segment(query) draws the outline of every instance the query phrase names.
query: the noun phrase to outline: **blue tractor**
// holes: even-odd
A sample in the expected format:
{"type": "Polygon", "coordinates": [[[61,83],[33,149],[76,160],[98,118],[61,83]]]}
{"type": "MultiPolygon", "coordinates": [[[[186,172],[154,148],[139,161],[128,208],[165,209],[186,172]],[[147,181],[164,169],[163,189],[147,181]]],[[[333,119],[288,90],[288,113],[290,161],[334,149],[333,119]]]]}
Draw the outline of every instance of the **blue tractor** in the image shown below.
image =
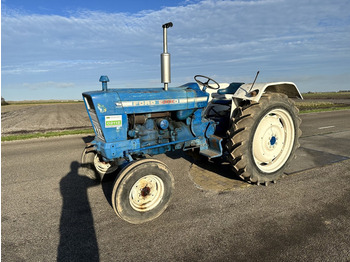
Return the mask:
{"type": "Polygon", "coordinates": [[[161,56],[161,82],[165,84],[163,88],[137,89],[108,89],[107,84],[109,80],[107,76],[101,76],[102,90],[82,93],[88,114],[95,132],[95,139],[86,145],[82,155],[82,165],[86,175],[94,179],[101,179],[105,174],[118,173],[114,183],[111,202],[115,212],[119,217],[131,223],[137,224],[152,220],[162,214],[168,205],[174,188],[174,179],[168,167],[160,161],[149,157],[180,149],[204,156],[210,159],[220,158],[230,162],[233,174],[250,183],[266,185],[279,179],[299,146],[298,140],[301,134],[300,127],[301,120],[298,116],[298,110],[290,98],[303,98],[294,83],[289,82],[255,83],[246,84],[237,82],[220,84],[211,78],[203,75],[196,75],[193,82],[177,87],[167,87],[170,82],[170,55],[167,50],[167,29],[172,27],[172,23],[163,24],[163,52],[161,56]]]}

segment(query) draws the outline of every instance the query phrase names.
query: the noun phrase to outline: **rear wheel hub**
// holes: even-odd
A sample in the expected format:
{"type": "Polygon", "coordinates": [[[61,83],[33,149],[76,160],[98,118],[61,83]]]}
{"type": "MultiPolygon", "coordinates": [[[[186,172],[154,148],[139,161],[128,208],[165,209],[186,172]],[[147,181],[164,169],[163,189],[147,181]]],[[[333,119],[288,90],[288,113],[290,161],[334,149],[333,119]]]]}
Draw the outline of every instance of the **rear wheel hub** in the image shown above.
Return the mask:
{"type": "Polygon", "coordinates": [[[279,169],[287,160],[293,147],[294,139],[294,125],[289,113],[283,109],[274,109],[267,113],[261,120],[256,129],[253,140],[253,148],[252,148],[254,160],[260,170],[267,173],[271,173],[279,169]]]}

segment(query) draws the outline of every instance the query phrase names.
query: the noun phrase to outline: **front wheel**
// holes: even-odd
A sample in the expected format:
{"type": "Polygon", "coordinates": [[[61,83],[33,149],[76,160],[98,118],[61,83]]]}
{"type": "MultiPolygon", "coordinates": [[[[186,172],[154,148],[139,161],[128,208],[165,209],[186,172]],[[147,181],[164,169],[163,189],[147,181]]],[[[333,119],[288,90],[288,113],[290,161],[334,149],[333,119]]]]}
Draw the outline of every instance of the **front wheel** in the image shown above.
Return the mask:
{"type": "Polygon", "coordinates": [[[229,159],[232,164],[235,171],[239,174],[241,178],[247,181],[259,184],[267,184],[268,182],[275,181],[283,175],[283,172],[292,158],[294,158],[295,151],[299,146],[298,140],[301,134],[300,125],[301,121],[298,115],[298,110],[292,101],[286,95],[277,93],[264,94],[258,103],[252,103],[240,109],[238,114],[232,122],[232,125],[228,133],[229,137],[226,146],[229,152],[229,159]]]}
{"type": "Polygon", "coordinates": [[[170,201],[174,187],[174,179],[170,171],[166,165],[160,161],[153,159],[144,159],[132,162],[123,169],[119,174],[114,184],[112,194],[112,205],[116,214],[121,218],[126,221],[133,224],[140,224],[155,219],[163,213],[167,207],[170,201]]]}
{"type": "Polygon", "coordinates": [[[102,157],[94,150],[90,148],[92,147],[87,147],[83,150],[81,158],[81,167],[82,169],[84,174],[91,179],[96,180],[100,180],[101,181],[106,174],[110,174],[114,172],[118,169],[118,165],[114,162],[104,162],[102,159],[101,161],[102,157]]]}

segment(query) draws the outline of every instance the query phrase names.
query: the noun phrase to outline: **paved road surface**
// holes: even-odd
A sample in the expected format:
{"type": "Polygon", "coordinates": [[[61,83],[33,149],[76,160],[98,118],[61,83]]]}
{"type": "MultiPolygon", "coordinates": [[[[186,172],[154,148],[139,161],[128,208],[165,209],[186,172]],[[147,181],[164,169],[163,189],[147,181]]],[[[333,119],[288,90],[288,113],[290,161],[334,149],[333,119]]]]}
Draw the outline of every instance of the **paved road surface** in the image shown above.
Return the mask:
{"type": "Polygon", "coordinates": [[[80,175],[79,164],[80,154],[84,145],[83,138],[77,136],[6,143],[2,143],[2,208],[2,250],[1,257],[3,261],[136,261],[144,260],[155,261],[350,261],[350,152],[350,111],[303,115],[303,136],[297,158],[291,167],[290,175],[271,187],[251,186],[231,178],[224,172],[226,167],[219,167],[216,171],[202,169],[201,173],[206,173],[207,180],[197,179],[195,170],[201,163],[194,164],[180,152],[156,157],[168,164],[175,177],[176,187],[174,197],[167,211],[155,221],[142,225],[131,225],[117,218],[108,202],[112,182],[97,184],[80,175]],[[223,189],[212,181],[229,179],[235,186],[223,189]]]}

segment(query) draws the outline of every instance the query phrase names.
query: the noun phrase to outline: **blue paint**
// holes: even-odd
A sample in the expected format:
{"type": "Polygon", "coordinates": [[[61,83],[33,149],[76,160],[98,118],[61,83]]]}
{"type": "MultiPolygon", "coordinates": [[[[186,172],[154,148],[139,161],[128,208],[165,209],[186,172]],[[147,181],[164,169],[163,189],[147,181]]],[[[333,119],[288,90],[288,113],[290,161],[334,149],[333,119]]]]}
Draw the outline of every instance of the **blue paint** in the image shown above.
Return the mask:
{"type": "Polygon", "coordinates": [[[107,84],[109,80],[107,76],[101,76],[102,91],[93,91],[83,93],[85,105],[96,135],[93,143],[97,151],[108,161],[120,158],[129,159],[129,156],[144,154],[155,155],[178,149],[185,150],[198,147],[202,150],[206,150],[210,147],[208,139],[214,134],[216,126],[214,121],[202,117],[203,111],[208,104],[209,94],[201,90],[197,83],[190,83],[174,88],[170,88],[166,91],[161,88],[137,89],[124,88],[118,89],[107,89],[107,84]]]}
{"type": "Polygon", "coordinates": [[[244,84],[245,83],[241,83],[233,82],[235,83],[231,83],[227,88],[221,89],[218,90],[218,94],[233,94],[237,91],[240,86],[244,84]]]}
{"type": "Polygon", "coordinates": [[[165,119],[160,119],[158,122],[159,129],[160,128],[163,130],[167,129],[169,126],[169,121],[165,119]]]}
{"type": "Polygon", "coordinates": [[[270,140],[270,143],[272,146],[275,145],[276,141],[277,140],[275,136],[272,136],[270,140]]]}
{"type": "Polygon", "coordinates": [[[107,91],[107,82],[109,82],[109,80],[108,76],[101,76],[99,80],[101,83],[102,81],[102,89],[103,91],[107,91]]]}

